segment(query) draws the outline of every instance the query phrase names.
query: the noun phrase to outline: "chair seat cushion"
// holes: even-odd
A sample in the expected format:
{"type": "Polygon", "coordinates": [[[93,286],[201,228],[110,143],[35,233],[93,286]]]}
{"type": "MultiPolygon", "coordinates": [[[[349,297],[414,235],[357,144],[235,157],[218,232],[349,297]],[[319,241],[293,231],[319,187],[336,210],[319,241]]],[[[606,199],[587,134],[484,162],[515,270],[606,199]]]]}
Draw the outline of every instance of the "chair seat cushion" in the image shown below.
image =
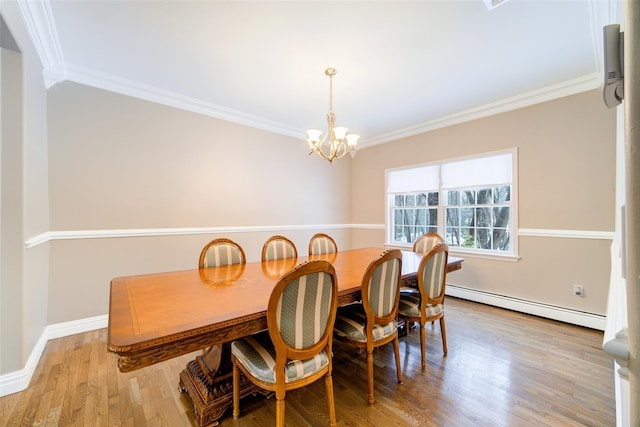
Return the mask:
{"type": "MultiPolygon", "coordinates": [[[[276,354],[275,349],[267,332],[257,334],[234,341],[231,346],[232,354],[254,377],[268,383],[275,383],[275,368],[276,364],[275,360],[276,354]]],[[[304,378],[326,367],[329,363],[326,351],[323,350],[311,359],[303,360],[289,360],[285,366],[285,380],[287,383],[304,378]]]]}
{"type": "MultiPolygon", "coordinates": [[[[402,316],[415,317],[420,317],[420,306],[421,298],[419,292],[402,292],[400,297],[398,314],[402,316]]],[[[426,313],[426,317],[431,317],[439,314],[445,310],[443,304],[439,304],[435,305],[427,304],[425,308],[426,313]]]]}
{"type": "MultiPolygon", "coordinates": [[[[350,340],[363,343],[367,341],[365,326],[366,315],[363,307],[361,303],[357,303],[343,307],[338,310],[334,328],[334,332],[339,336],[344,337],[350,340]]],[[[384,326],[375,324],[373,328],[373,334],[374,342],[397,333],[397,323],[395,320],[384,326]]]]}

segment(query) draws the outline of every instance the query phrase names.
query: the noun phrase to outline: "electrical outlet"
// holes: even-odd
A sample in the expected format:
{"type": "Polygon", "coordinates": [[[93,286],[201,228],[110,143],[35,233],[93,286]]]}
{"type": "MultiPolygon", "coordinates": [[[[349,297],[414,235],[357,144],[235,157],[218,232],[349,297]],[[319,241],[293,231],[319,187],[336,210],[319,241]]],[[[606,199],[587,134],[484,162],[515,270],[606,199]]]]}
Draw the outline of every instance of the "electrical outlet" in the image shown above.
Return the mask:
{"type": "Polygon", "coordinates": [[[583,286],[578,284],[574,284],[573,289],[574,295],[579,296],[584,296],[584,288],[583,286]]]}

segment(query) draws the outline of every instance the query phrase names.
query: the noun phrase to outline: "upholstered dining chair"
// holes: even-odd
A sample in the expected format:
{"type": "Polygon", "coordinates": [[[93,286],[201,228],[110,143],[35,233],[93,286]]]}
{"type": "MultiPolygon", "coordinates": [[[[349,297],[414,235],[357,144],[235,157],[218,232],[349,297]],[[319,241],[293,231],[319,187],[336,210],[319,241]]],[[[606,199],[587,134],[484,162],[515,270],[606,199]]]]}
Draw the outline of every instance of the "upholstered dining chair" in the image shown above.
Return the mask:
{"type": "Polygon", "coordinates": [[[334,239],[328,235],[323,233],[317,233],[310,239],[308,251],[309,255],[314,255],[330,253],[337,253],[338,251],[337,245],[334,239]]]}
{"type": "Polygon", "coordinates": [[[247,263],[244,251],[240,245],[230,239],[224,238],[219,238],[211,241],[202,249],[199,259],[199,268],[215,267],[224,265],[243,264],[247,263]]]}
{"type": "Polygon", "coordinates": [[[260,388],[276,392],[276,425],[280,427],[284,426],[285,412],[285,396],[287,391],[301,388],[324,377],[329,409],[330,426],[335,426],[336,422],[332,375],[332,336],[336,313],[338,285],[334,267],[328,261],[318,260],[304,263],[282,276],[272,291],[268,304],[267,313],[268,334],[264,332],[234,341],[231,346],[233,369],[233,419],[239,418],[240,382],[240,373],[244,374],[248,380],[260,388]]]}
{"type": "Polygon", "coordinates": [[[263,246],[262,251],[262,261],[274,260],[286,258],[297,258],[297,250],[294,243],[289,239],[283,236],[275,235],[268,239],[263,246]]]}
{"type": "MultiPolygon", "coordinates": [[[[210,267],[218,267],[226,265],[236,265],[243,267],[246,263],[246,259],[244,251],[240,245],[233,241],[227,238],[217,238],[206,244],[201,251],[198,264],[200,276],[204,283],[222,283],[236,275],[241,275],[245,268],[239,268],[234,271],[228,271],[224,273],[231,275],[225,279],[224,277],[210,277],[206,269],[210,267]]],[[[212,348],[210,347],[202,350],[203,355],[208,353],[212,348]]]]}
{"type": "MultiPolygon", "coordinates": [[[[418,238],[413,245],[413,252],[419,253],[424,255],[430,251],[434,247],[439,244],[444,243],[444,240],[439,234],[431,232],[432,233],[426,233],[418,238]]],[[[417,283],[413,282],[413,287],[406,286],[401,288],[401,293],[403,294],[413,292],[418,292],[417,287],[417,283]]],[[[413,322],[407,322],[405,331],[409,331],[409,328],[413,326],[413,322]]]]}
{"type": "Polygon", "coordinates": [[[413,252],[425,254],[438,244],[444,243],[444,239],[440,235],[436,233],[426,233],[418,238],[413,245],[413,252]]]}
{"type": "Polygon", "coordinates": [[[448,254],[448,245],[441,243],[430,250],[421,260],[417,274],[419,292],[401,292],[398,314],[408,322],[414,322],[419,323],[421,352],[421,363],[423,370],[426,366],[426,343],[425,324],[439,319],[444,354],[447,354],[446,332],[444,314],[444,303],[448,254]]]}
{"type": "Polygon", "coordinates": [[[338,311],[333,335],[338,339],[359,348],[366,349],[368,388],[368,404],[374,403],[373,349],[393,341],[398,384],[402,382],[402,378],[399,353],[398,328],[396,319],[399,301],[399,295],[402,259],[401,250],[387,250],[369,265],[362,279],[361,286],[361,295],[362,301],[342,307],[338,311]]]}

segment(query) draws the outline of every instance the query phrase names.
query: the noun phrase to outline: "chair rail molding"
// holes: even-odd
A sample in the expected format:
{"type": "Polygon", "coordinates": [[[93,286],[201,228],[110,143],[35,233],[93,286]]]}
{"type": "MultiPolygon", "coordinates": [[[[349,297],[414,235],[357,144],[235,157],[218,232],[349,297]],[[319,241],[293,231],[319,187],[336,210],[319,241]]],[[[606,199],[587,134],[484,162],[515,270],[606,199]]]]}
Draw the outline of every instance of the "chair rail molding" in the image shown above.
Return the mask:
{"type": "Polygon", "coordinates": [[[518,236],[535,237],[544,237],[567,238],[597,239],[602,240],[613,240],[616,232],[612,231],[575,230],[547,229],[519,228],[518,232],[518,236]]]}
{"type": "Polygon", "coordinates": [[[25,241],[26,250],[54,240],[102,239],[107,238],[138,237],[171,236],[203,234],[224,234],[258,232],[277,232],[303,230],[334,229],[384,229],[384,224],[312,224],[308,225],[267,225],[245,226],[205,227],[175,228],[124,229],[50,231],[44,232],[25,241]]]}
{"type": "MultiPolygon", "coordinates": [[[[385,224],[365,223],[343,224],[280,225],[227,226],[221,227],[194,227],[172,228],[124,229],[71,230],[61,231],[48,231],[32,237],[25,241],[25,247],[28,249],[53,240],[101,239],[108,238],[135,237],[168,236],[203,234],[214,234],[260,232],[274,232],[323,229],[358,229],[385,230],[385,224]]],[[[616,232],[581,230],[566,230],[519,228],[517,236],[528,237],[577,238],[586,239],[613,240],[616,232]]]]}

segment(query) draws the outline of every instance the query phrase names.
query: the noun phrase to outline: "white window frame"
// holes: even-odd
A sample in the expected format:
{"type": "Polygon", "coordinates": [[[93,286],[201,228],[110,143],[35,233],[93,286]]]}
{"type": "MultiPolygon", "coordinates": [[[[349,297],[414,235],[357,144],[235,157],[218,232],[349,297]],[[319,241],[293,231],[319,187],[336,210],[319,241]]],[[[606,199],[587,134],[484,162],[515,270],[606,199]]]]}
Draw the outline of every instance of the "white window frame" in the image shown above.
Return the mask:
{"type": "Polygon", "coordinates": [[[386,246],[397,247],[411,250],[413,243],[402,243],[393,241],[394,232],[393,215],[393,197],[398,194],[427,192],[439,191],[438,216],[438,234],[445,236],[445,211],[447,204],[444,198],[447,190],[469,189],[493,187],[508,183],[498,182],[478,182],[473,185],[466,185],[455,188],[447,188],[443,187],[442,166],[470,160],[494,157],[506,154],[511,155],[511,185],[510,226],[510,251],[504,251],[457,247],[450,247],[450,253],[466,256],[502,259],[515,261],[519,259],[518,252],[518,153],[517,148],[497,151],[457,158],[447,159],[435,162],[388,169],[385,170],[385,206],[386,218],[385,222],[386,246]],[[390,174],[395,176],[404,175],[410,176],[421,170],[431,172],[437,167],[438,180],[437,189],[433,187],[433,175],[429,178],[421,179],[422,183],[415,185],[415,180],[405,192],[390,178],[390,174]],[[394,186],[390,192],[390,185],[394,186]]]}

